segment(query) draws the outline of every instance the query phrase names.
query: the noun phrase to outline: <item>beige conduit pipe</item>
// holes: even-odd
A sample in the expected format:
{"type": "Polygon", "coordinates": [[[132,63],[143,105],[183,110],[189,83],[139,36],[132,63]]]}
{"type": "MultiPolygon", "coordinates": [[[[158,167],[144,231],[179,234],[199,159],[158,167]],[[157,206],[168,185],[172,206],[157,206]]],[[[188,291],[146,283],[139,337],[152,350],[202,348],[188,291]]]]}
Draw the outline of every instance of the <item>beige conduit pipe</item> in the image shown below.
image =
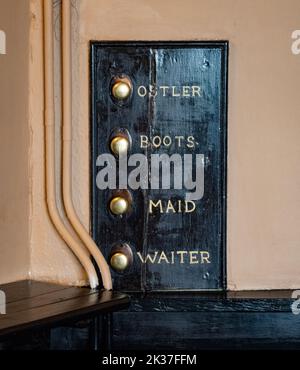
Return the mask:
{"type": "Polygon", "coordinates": [[[54,114],[54,86],[53,43],[53,4],[52,0],[44,0],[44,64],[45,114],[45,144],[46,166],[46,198],[49,215],[56,229],[59,234],[81,263],[87,273],[91,288],[96,288],[98,285],[98,277],[92,262],[87,252],[80,243],[77,242],[69,232],[65,226],[59,214],[56,202],[55,187],[55,137],[54,114]]]}
{"type": "Polygon", "coordinates": [[[91,254],[95,260],[99,268],[101,275],[104,288],[108,290],[112,290],[112,283],[110,269],[105,259],[97,246],[79,219],[74,208],[72,198],[72,188],[71,184],[72,174],[72,117],[72,80],[71,45],[71,0],[62,0],[62,79],[63,90],[62,94],[63,106],[63,163],[63,172],[62,176],[63,192],[63,199],[67,217],[77,234],[91,254]]]}

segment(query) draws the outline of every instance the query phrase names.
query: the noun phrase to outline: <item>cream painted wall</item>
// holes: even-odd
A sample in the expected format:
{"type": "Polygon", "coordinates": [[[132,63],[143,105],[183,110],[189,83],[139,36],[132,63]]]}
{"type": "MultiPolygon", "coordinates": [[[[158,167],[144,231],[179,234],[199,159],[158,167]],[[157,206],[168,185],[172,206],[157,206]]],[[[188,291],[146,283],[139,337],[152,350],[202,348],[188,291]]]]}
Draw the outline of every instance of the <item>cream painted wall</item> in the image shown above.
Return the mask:
{"type": "Polygon", "coordinates": [[[29,0],[0,0],[0,29],[6,33],[6,55],[0,54],[0,171],[1,175],[0,190],[0,283],[4,283],[25,278],[29,275],[29,207],[28,154],[29,141],[28,124],[28,89],[29,29],[29,0]]]}
{"type": "MultiPolygon", "coordinates": [[[[229,86],[229,147],[228,170],[228,284],[230,289],[300,288],[300,129],[300,57],[291,53],[291,32],[300,28],[300,0],[163,0],[74,0],[73,5],[73,106],[74,126],[73,187],[75,204],[79,214],[88,227],[89,221],[89,95],[88,61],[90,40],[203,40],[226,39],[230,40],[229,86]]],[[[31,156],[31,269],[33,278],[70,283],[82,282],[83,277],[79,265],[60,241],[48,220],[44,202],[42,100],[42,79],[41,0],[31,0],[32,11],[30,77],[31,88],[30,107],[31,156]]],[[[57,103],[59,99],[59,79],[56,83],[57,103]]],[[[59,12],[56,10],[56,26],[59,21],[59,12]]],[[[60,40],[56,40],[56,51],[60,40]]]]}
{"type": "MultiPolygon", "coordinates": [[[[43,0],[30,0],[31,25],[30,38],[30,49],[31,55],[29,68],[30,82],[29,111],[30,110],[29,124],[31,136],[30,157],[31,181],[31,193],[30,197],[31,213],[30,241],[31,251],[31,275],[33,279],[44,281],[50,281],[63,284],[82,285],[86,283],[86,276],[77,260],[60,238],[49,219],[45,199],[45,173],[44,150],[44,118],[43,114],[44,104],[43,81],[43,13],[42,4],[43,0]]],[[[55,1],[54,15],[55,31],[55,97],[56,109],[55,113],[56,121],[56,132],[57,154],[56,158],[57,176],[57,190],[58,206],[61,211],[60,186],[60,138],[61,124],[60,119],[61,115],[60,108],[60,40],[59,29],[60,25],[59,2],[55,1]]],[[[81,195],[76,194],[75,200],[81,195]]]]}

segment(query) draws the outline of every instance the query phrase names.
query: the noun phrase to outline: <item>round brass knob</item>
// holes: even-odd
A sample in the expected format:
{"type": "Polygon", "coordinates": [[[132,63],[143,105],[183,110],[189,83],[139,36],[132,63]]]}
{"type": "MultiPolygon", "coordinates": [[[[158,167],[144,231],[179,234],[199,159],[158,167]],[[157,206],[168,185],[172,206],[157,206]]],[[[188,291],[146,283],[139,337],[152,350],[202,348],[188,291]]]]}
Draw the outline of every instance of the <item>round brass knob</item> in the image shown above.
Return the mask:
{"type": "Polygon", "coordinates": [[[124,100],[128,98],[130,96],[132,88],[130,81],[127,79],[125,78],[123,79],[118,80],[113,84],[112,89],[112,93],[113,97],[119,100],[124,100]]]}
{"type": "Polygon", "coordinates": [[[118,252],[114,254],[113,254],[110,259],[110,264],[114,270],[118,271],[119,272],[124,271],[129,265],[129,261],[128,257],[125,254],[118,252]]]}
{"type": "Polygon", "coordinates": [[[115,197],[110,201],[110,211],[116,215],[121,215],[125,213],[126,213],[129,207],[128,201],[124,198],[119,196],[115,197]]]}
{"type": "Polygon", "coordinates": [[[111,140],[110,147],[113,153],[118,156],[122,155],[127,153],[129,146],[129,142],[127,138],[120,136],[116,136],[118,137],[115,137],[111,140]]]}

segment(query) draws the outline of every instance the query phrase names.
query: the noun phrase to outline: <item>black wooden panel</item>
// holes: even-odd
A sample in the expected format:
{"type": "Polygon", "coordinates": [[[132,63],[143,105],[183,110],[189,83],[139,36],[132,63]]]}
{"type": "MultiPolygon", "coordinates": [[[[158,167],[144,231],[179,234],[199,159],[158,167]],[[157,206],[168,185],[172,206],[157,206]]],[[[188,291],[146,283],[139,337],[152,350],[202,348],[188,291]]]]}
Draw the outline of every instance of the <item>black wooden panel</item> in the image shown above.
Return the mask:
{"type": "Polygon", "coordinates": [[[130,305],[125,311],[114,313],[112,321],[112,349],[149,350],[170,350],[235,349],[258,349],[262,348],[275,349],[300,349],[300,317],[292,313],[291,306],[294,301],[290,290],[280,291],[274,291],[208,292],[132,294],[130,305]]]}
{"type": "MultiPolygon", "coordinates": [[[[149,85],[150,81],[149,51],[142,47],[134,48],[112,46],[108,48],[99,47],[95,45],[93,49],[92,58],[93,81],[92,85],[93,93],[93,118],[92,145],[92,171],[93,175],[92,184],[93,232],[95,239],[101,246],[107,258],[114,242],[129,242],[135,256],[137,251],[143,253],[143,241],[146,234],[144,216],[146,212],[146,193],[139,191],[135,192],[134,196],[133,209],[129,216],[121,217],[114,217],[108,210],[107,205],[112,193],[108,190],[102,191],[97,190],[95,180],[97,170],[95,166],[97,156],[102,153],[109,153],[109,138],[114,129],[125,128],[129,130],[132,138],[132,152],[136,153],[140,152],[138,145],[138,138],[140,134],[148,134],[149,129],[148,122],[148,111],[145,107],[148,103],[148,97],[142,106],[135,91],[129,103],[121,107],[114,104],[110,97],[110,83],[113,76],[121,74],[125,74],[131,77],[134,83],[149,85]]],[[[118,289],[140,290],[142,282],[142,274],[141,267],[138,263],[134,263],[128,272],[120,276],[116,275],[113,288],[118,289]]]]}
{"type": "Polygon", "coordinates": [[[300,317],[290,313],[272,312],[274,313],[264,312],[259,313],[253,312],[148,312],[135,312],[125,313],[119,312],[114,314],[112,350],[190,350],[232,348],[249,349],[250,347],[259,348],[261,342],[264,347],[284,349],[286,344],[289,348],[300,348],[300,317]]]}
{"type": "Polygon", "coordinates": [[[127,310],[129,312],[145,312],[145,316],[149,312],[177,312],[181,313],[186,312],[267,312],[287,312],[291,315],[291,306],[293,302],[292,295],[292,291],[260,291],[230,292],[226,293],[216,292],[193,292],[193,294],[182,293],[172,294],[155,293],[144,295],[135,293],[131,295],[131,303],[127,310]]]}
{"type": "Polygon", "coordinates": [[[93,42],[91,47],[92,153],[91,159],[92,185],[92,235],[108,259],[113,244],[120,241],[129,243],[133,249],[134,263],[129,270],[121,274],[113,272],[114,288],[130,291],[197,290],[219,290],[225,288],[225,232],[226,182],[227,46],[227,42],[200,42],[174,43],[170,42],[152,43],[105,43],[93,42]],[[205,163],[204,172],[204,197],[196,202],[196,210],[191,213],[178,212],[179,201],[184,202],[187,190],[163,189],[135,190],[131,192],[133,199],[132,213],[124,217],[115,217],[108,211],[108,202],[112,193],[108,190],[98,190],[96,184],[96,177],[99,170],[96,166],[96,159],[100,154],[109,153],[109,139],[113,131],[121,127],[128,130],[132,139],[131,153],[144,153],[149,159],[152,154],[203,154],[205,163]],[[124,105],[116,104],[110,96],[110,84],[113,77],[124,74],[132,78],[133,88],[132,98],[124,105]],[[171,146],[140,148],[141,135],[145,135],[150,139],[156,136],[173,138],[171,146]],[[191,254],[194,250],[209,253],[209,263],[200,263],[200,253],[197,257],[198,263],[191,263],[191,254]],[[163,214],[156,209],[153,213],[149,212],[149,200],[162,200],[163,214]],[[138,87],[153,85],[157,92],[141,97],[138,93],[138,87]],[[154,263],[141,263],[138,252],[144,257],[158,255],[154,263]],[[166,212],[166,206],[169,199],[177,212],[166,212]],[[192,94],[191,86],[201,87],[201,93],[192,94]],[[195,145],[192,149],[187,139],[193,135],[195,145]],[[168,258],[159,260],[162,250],[168,258]],[[189,86],[188,93],[184,93],[183,86],[189,86]],[[168,90],[162,90],[161,86],[169,86],[168,90]],[[180,145],[176,136],[182,136],[180,145]],[[183,259],[177,253],[182,253],[183,259]]]}

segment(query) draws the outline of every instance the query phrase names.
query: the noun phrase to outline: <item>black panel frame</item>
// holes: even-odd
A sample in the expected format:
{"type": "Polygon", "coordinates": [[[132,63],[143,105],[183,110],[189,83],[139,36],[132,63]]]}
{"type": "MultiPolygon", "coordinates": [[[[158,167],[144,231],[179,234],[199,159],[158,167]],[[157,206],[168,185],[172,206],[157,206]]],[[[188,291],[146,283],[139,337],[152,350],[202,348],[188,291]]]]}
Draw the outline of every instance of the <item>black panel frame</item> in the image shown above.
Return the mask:
{"type": "MultiPolygon", "coordinates": [[[[207,289],[210,291],[223,291],[227,290],[227,203],[227,163],[228,147],[227,143],[228,139],[228,68],[229,42],[225,40],[207,41],[93,41],[90,42],[90,102],[90,144],[91,148],[90,153],[90,209],[91,215],[90,232],[94,240],[96,240],[96,233],[97,211],[95,207],[95,202],[96,190],[94,185],[96,176],[94,169],[93,162],[96,158],[94,138],[94,133],[96,128],[95,115],[95,103],[94,82],[95,70],[93,62],[96,47],[111,47],[115,46],[128,47],[155,47],[159,48],[163,47],[174,48],[189,48],[193,47],[215,48],[217,47],[223,50],[221,64],[223,73],[221,75],[221,111],[223,126],[222,138],[223,138],[221,150],[223,160],[220,164],[222,176],[222,182],[221,217],[222,221],[221,230],[222,230],[221,241],[222,246],[220,259],[222,271],[221,289],[207,289]]],[[[182,291],[197,291],[201,292],[204,289],[182,289],[182,291]]],[[[162,292],[168,292],[165,288],[162,292]]],[[[181,289],[175,290],[180,291],[181,289]]],[[[159,290],[154,291],[159,292],[159,290]]]]}

